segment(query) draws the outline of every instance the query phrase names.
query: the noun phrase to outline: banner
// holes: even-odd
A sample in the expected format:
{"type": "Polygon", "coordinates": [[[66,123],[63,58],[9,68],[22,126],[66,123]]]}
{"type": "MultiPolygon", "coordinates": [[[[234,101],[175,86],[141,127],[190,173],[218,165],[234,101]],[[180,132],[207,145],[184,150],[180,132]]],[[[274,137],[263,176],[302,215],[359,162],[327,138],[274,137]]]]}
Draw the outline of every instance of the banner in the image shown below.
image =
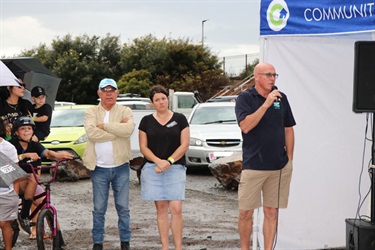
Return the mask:
{"type": "Polygon", "coordinates": [[[290,35],[316,35],[348,33],[358,32],[375,31],[375,0],[312,0],[308,1],[298,0],[261,0],[260,21],[260,36],[290,35]]]}

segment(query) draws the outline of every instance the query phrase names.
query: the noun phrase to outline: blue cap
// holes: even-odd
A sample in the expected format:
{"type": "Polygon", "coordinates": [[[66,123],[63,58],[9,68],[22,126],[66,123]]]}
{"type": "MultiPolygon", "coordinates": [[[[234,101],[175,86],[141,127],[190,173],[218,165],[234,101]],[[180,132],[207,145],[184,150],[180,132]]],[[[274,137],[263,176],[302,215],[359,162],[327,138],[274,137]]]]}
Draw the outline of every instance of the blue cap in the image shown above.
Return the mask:
{"type": "Polygon", "coordinates": [[[99,85],[99,89],[105,88],[106,86],[110,86],[116,89],[118,89],[116,82],[113,79],[105,78],[104,79],[100,81],[99,85]]]}

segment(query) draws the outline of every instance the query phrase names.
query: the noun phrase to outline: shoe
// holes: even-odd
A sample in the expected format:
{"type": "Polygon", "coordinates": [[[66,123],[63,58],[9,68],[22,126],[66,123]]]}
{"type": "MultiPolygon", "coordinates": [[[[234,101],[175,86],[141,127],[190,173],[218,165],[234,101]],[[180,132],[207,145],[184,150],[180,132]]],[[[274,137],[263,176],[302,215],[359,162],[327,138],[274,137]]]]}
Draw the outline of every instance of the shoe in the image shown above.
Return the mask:
{"type": "Polygon", "coordinates": [[[130,250],[130,247],[129,242],[121,242],[121,250],[130,250]]]}
{"type": "Polygon", "coordinates": [[[19,216],[21,215],[18,215],[18,219],[17,221],[19,226],[20,232],[21,230],[24,234],[29,235],[31,234],[30,224],[30,220],[28,218],[24,219],[19,216]]]}
{"type": "Polygon", "coordinates": [[[94,244],[93,246],[93,250],[102,250],[103,248],[103,244],[94,244]]]}
{"type": "Polygon", "coordinates": [[[61,247],[65,246],[65,242],[63,238],[61,230],[58,230],[58,234],[60,247],[61,247]]]}

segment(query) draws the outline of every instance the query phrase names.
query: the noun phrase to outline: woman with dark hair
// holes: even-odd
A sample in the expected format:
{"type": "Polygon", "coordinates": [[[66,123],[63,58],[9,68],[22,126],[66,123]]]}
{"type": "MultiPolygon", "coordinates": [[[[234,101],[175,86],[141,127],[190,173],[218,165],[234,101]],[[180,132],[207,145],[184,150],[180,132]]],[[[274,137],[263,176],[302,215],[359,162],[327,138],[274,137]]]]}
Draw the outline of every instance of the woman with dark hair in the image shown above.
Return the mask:
{"type": "Polygon", "coordinates": [[[6,127],[6,135],[3,137],[7,140],[11,140],[12,123],[20,116],[31,116],[30,110],[32,110],[32,106],[31,102],[22,98],[25,93],[25,85],[20,81],[20,86],[0,86],[0,118],[2,118],[6,127]]]}
{"type": "Polygon", "coordinates": [[[185,198],[186,172],[185,163],[185,153],[189,147],[190,134],[189,125],[186,118],[183,114],[173,112],[168,109],[169,104],[167,91],[162,85],[158,85],[151,88],[149,96],[156,111],[155,113],[143,117],[139,126],[139,143],[141,152],[144,156],[145,163],[142,169],[141,178],[141,191],[143,200],[147,200],[154,201],[156,207],[157,217],[157,223],[162,246],[162,250],[169,250],[169,231],[171,227],[175,249],[182,250],[182,236],[183,226],[182,203],[185,198]],[[169,211],[171,215],[171,219],[169,221],[169,211]]]}

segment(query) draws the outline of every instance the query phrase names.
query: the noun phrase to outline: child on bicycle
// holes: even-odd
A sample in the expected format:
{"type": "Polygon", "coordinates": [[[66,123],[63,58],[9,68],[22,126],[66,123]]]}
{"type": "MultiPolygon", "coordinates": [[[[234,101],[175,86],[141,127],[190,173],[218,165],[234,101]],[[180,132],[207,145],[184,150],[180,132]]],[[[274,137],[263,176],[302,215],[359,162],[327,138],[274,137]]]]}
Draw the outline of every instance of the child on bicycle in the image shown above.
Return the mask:
{"type": "Polygon", "coordinates": [[[21,168],[29,174],[29,178],[20,182],[20,186],[24,192],[24,204],[19,215],[18,221],[20,228],[24,233],[31,234],[29,217],[30,213],[30,209],[33,202],[34,194],[38,185],[30,167],[26,163],[31,160],[31,164],[35,167],[41,166],[41,157],[45,157],[51,159],[71,159],[74,157],[71,153],[64,151],[56,152],[45,148],[40,142],[36,142],[32,140],[32,136],[34,135],[35,123],[29,116],[21,116],[14,121],[12,131],[12,138],[10,141],[16,148],[18,154],[19,164],[21,168]]]}
{"type": "MultiPolygon", "coordinates": [[[[5,247],[5,250],[12,250],[12,240],[13,230],[11,224],[13,220],[17,219],[18,207],[19,201],[17,191],[18,193],[18,181],[16,181],[8,187],[0,187],[0,200],[1,198],[0,207],[0,227],[5,247]]],[[[7,141],[2,138],[6,133],[6,129],[2,119],[0,117],[0,152],[3,154],[0,154],[0,162],[9,162],[9,159],[15,163],[18,163],[17,151],[13,145],[7,141]]],[[[1,167],[4,164],[0,164],[1,167]]]]}

